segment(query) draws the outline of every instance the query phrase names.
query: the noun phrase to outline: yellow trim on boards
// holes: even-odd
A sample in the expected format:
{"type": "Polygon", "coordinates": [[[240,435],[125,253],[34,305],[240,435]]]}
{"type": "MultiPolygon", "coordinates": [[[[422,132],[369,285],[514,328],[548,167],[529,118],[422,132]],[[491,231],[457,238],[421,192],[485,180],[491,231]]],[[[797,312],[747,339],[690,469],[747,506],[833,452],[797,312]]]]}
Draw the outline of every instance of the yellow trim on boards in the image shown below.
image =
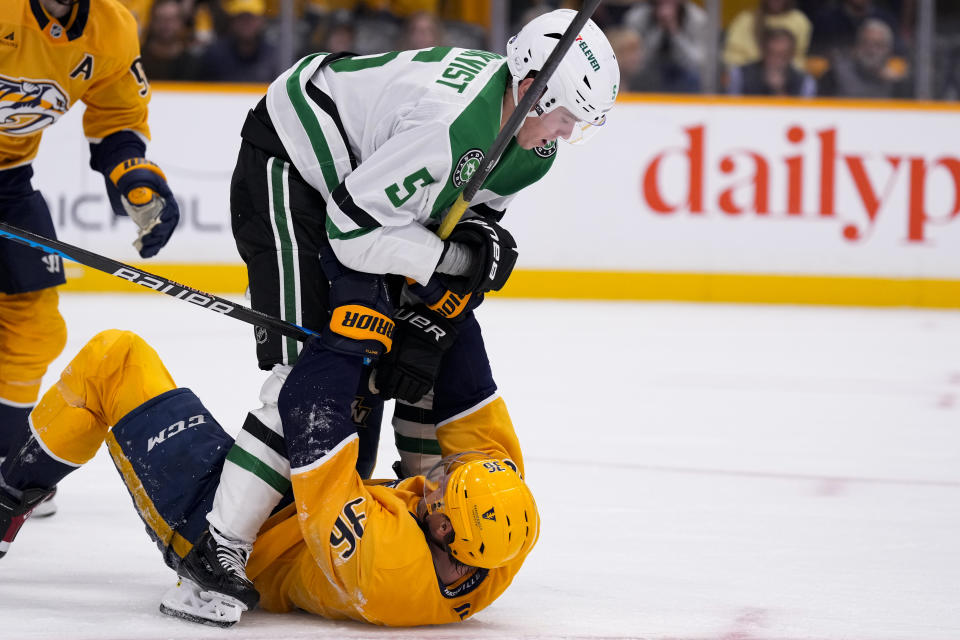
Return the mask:
{"type": "MultiPolygon", "coordinates": [[[[892,99],[872,100],[867,99],[736,96],[719,94],[707,95],[672,94],[622,93],[617,96],[617,103],[626,104],[738,106],[777,108],[847,109],[863,110],[960,112],[960,102],[892,99]]],[[[215,83],[159,81],[151,83],[152,90],[163,92],[235,94],[265,94],[269,85],[256,83],[215,83]]]]}
{"type": "Polygon", "coordinates": [[[883,99],[811,98],[759,96],[704,95],[649,94],[633,93],[624,93],[617,96],[617,103],[635,104],[714,106],[816,109],[842,109],[900,111],[924,111],[960,112],[960,106],[957,102],[883,99]]]}
{"type": "MultiPolygon", "coordinates": [[[[783,275],[706,273],[523,270],[514,271],[505,289],[493,295],[513,298],[554,299],[713,302],[722,303],[760,303],[890,307],[899,306],[929,308],[960,309],[960,280],[803,275],[783,275]]],[[[151,264],[133,265],[202,291],[220,295],[238,295],[245,291],[247,284],[246,267],[236,264],[151,264]]],[[[77,265],[68,265],[66,292],[109,292],[154,293],[150,289],[101,272],[77,265]]]]}
{"type": "Polygon", "coordinates": [[[265,94],[269,84],[255,83],[213,83],[166,81],[151,81],[151,89],[155,92],[204,93],[229,94],[265,94]]]}
{"type": "MultiPolygon", "coordinates": [[[[235,264],[184,264],[136,263],[131,266],[163,277],[201,291],[217,294],[243,294],[247,286],[246,266],[235,264]]],[[[66,263],[65,268],[67,284],[60,289],[66,292],[110,292],[139,293],[152,292],[151,289],[101,271],[72,263],[66,263]]]]}
{"type": "Polygon", "coordinates": [[[960,280],[945,280],[865,277],[707,273],[541,271],[518,271],[513,273],[502,294],[512,297],[576,299],[683,301],[696,302],[796,304],[890,307],[895,306],[960,309],[960,280]]]}

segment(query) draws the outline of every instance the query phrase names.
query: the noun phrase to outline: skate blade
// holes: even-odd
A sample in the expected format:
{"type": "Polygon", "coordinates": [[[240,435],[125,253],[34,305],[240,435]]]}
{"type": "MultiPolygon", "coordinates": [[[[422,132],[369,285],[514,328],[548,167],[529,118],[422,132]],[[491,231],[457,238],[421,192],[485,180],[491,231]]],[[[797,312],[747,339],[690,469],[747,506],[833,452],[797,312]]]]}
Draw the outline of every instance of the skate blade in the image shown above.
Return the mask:
{"type": "Polygon", "coordinates": [[[243,611],[247,610],[246,606],[238,600],[215,592],[203,590],[193,581],[181,577],[175,586],[168,590],[162,600],[159,608],[162,613],[196,623],[226,628],[238,622],[243,611]]]}
{"type": "Polygon", "coordinates": [[[57,511],[57,504],[52,496],[38,505],[33,510],[31,514],[31,518],[43,518],[53,516],[57,511]]]}
{"type": "Polygon", "coordinates": [[[191,622],[221,628],[227,628],[233,626],[239,620],[233,620],[225,621],[206,618],[190,613],[171,608],[162,603],[159,607],[160,612],[170,616],[179,618],[191,622]]]}

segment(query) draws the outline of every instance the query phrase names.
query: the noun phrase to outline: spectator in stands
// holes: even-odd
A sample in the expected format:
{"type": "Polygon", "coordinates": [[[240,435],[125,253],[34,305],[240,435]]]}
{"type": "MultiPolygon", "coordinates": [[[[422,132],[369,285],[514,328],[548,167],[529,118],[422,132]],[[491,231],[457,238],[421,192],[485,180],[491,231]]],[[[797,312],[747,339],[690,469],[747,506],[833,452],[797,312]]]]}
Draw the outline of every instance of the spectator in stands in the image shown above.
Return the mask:
{"type": "Polygon", "coordinates": [[[363,55],[384,52],[393,49],[400,36],[400,17],[387,11],[374,11],[366,9],[354,13],[355,39],[355,48],[354,52],[363,55]]]}
{"type": "Polygon", "coordinates": [[[194,50],[197,51],[209,46],[214,40],[218,32],[226,30],[226,16],[218,0],[184,0],[185,6],[189,7],[188,14],[192,15],[192,23],[194,50]],[[222,28],[218,31],[220,24],[222,28]]]}
{"type": "Polygon", "coordinates": [[[850,56],[834,56],[830,70],[819,80],[820,95],[867,98],[909,98],[913,94],[909,80],[890,63],[894,45],[894,34],[887,22],[874,18],[868,18],[861,25],[857,34],[855,46],[850,56]]]}
{"type": "Polygon", "coordinates": [[[946,100],[960,100],[960,47],[955,47],[948,50],[940,63],[940,67],[938,70],[936,95],[937,99],[946,100]]]}
{"type": "Polygon", "coordinates": [[[624,25],[634,29],[640,34],[648,81],[653,81],[656,86],[648,90],[676,93],[698,92],[699,88],[699,79],[702,66],[707,54],[704,44],[707,26],[707,17],[705,11],[689,0],[650,0],[650,2],[636,6],[625,14],[624,25]]]}
{"type": "Polygon", "coordinates": [[[133,16],[137,23],[139,37],[142,42],[145,38],[148,31],[152,9],[151,5],[154,0],[120,0],[120,2],[133,16]]]}
{"type": "MultiPolygon", "coordinates": [[[[597,8],[591,19],[606,33],[610,30],[623,25],[627,13],[638,5],[637,0],[604,0],[597,8]]],[[[521,2],[513,2],[509,3],[513,6],[521,4],[521,2]]]]}
{"type": "Polygon", "coordinates": [[[267,83],[273,80],[282,70],[279,65],[275,48],[265,40],[265,0],[225,0],[224,9],[229,16],[226,35],[217,37],[201,56],[201,79],[214,81],[255,82],[267,83]]]}
{"type": "Polygon", "coordinates": [[[647,67],[658,69],[663,78],[683,78],[681,85],[685,87],[687,78],[698,78],[708,51],[704,45],[707,27],[707,15],[705,11],[689,0],[650,0],[650,2],[636,6],[624,15],[624,24],[638,31],[644,48],[647,67]]]}
{"type": "Polygon", "coordinates": [[[316,24],[304,42],[304,50],[299,53],[299,58],[318,51],[337,52],[345,51],[356,52],[355,37],[355,27],[352,13],[347,10],[340,10],[332,13],[316,17],[316,24]]]}
{"type": "Polygon", "coordinates": [[[796,51],[796,39],[794,34],[786,29],[777,28],[764,31],[761,42],[762,57],[759,61],[743,66],[733,67],[730,71],[728,92],[733,95],[756,95],[810,97],[816,95],[816,83],[810,75],[797,69],[793,63],[796,51]]]}
{"type": "Polygon", "coordinates": [[[345,16],[343,12],[338,12],[338,17],[333,18],[324,38],[323,45],[315,51],[327,51],[331,52],[350,51],[354,51],[355,35],[355,29],[352,18],[347,13],[345,16]]]}
{"type": "Polygon", "coordinates": [[[142,48],[141,59],[147,77],[151,80],[194,80],[197,72],[197,60],[189,48],[189,36],[186,24],[186,17],[183,6],[179,0],[156,0],[152,8],[148,31],[142,48]]]}
{"type": "Polygon", "coordinates": [[[403,50],[429,48],[445,44],[445,37],[443,24],[436,14],[428,11],[422,11],[411,14],[404,21],[397,48],[403,50]]]}
{"type": "Polygon", "coordinates": [[[530,17],[535,17],[557,7],[551,7],[546,0],[515,0],[507,3],[509,11],[510,29],[510,33],[516,33],[520,30],[515,27],[522,24],[524,19],[530,17]]]}
{"type": "MultiPolygon", "coordinates": [[[[886,23],[895,35],[898,31],[897,20],[892,13],[876,5],[873,0],[835,0],[815,15],[811,50],[818,55],[830,57],[837,55],[847,55],[855,43],[859,29],[865,20],[873,18],[881,20],[886,23]]],[[[894,50],[901,53],[904,49],[902,43],[894,36],[894,50]]]]}
{"type": "Polygon", "coordinates": [[[793,64],[798,70],[804,70],[807,51],[810,44],[812,26],[810,21],[802,12],[795,8],[795,0],[761,0],[756,10],[743,10],[732,20],[727,30],[723,53],[723,62],[728,68],[747,65],[759,61],[761,57],[761,44],[765,31],[772,29],[779,29],[788,31],[793,34],[795,45],[793,64]]]}
{"type": "Polygon", "coordinates": [[[608,29],[606,33],[619,65],[621,81],[621,91],[637,92],[646,90],[647,79],[645,78],[643,43],[639,33],[634,29],[626,27],[608,29]]]}

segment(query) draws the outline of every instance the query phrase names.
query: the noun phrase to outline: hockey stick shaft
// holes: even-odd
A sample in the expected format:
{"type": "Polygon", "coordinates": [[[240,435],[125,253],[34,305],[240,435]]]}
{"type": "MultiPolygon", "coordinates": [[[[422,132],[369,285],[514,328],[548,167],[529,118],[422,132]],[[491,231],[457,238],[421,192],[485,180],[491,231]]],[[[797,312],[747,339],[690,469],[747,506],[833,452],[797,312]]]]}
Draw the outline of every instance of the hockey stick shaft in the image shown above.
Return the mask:
{"type": "Polygon", "coordinates": [[[440,239],[446,239],[462,217],[470,203],[502,155],[510,141],[519,129],[564,56],[569,50],[574,40],[600,4],[600,0],[586,0],[580,10],[562,36],[541,69],[537,73],[528,89],[497,136],[475,172],[443,220],[437,232],[440,239]]]}
{"type": "Polygon", "coordinates": [[[298,340],[304,341],[317,334],[307,329],[205,292],[186,286],[164,277],[135,268],[131,266],[63,242],[47,238],[5,223],[0,222],[0,237],[25,245],[98,270],[167,295],[242,321],[252,325],[259,326],[298,340]]]}

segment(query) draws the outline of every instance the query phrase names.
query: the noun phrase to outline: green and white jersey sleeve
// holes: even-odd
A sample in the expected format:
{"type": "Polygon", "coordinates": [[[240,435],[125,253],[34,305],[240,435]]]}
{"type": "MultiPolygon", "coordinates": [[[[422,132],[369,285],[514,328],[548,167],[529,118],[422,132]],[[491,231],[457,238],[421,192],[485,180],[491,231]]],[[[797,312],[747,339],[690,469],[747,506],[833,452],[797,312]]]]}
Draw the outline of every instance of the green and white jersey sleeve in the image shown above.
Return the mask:
{"type": "MultiPolygon", "coordinates": [[[[474,172],[499,131],[503,96],[510,78],[503,57],[488,52],[440,47],[430,49],[343,58],[322,66],[324,53],[305,57],[271,84],[267,94],[267,109],[283,146],[303,178],[321,193],[327,202],[326,229],[335,253],[343,264],[360,272],[400,274],[424,283],[431,277],[442,251],[442,242],[427,227],[439,221],[474,172]]],[[[525,151],[513,142],[472,203],[503,211],[516,192],[542,177],[552,164],[554,148],[525,151]]]]}

